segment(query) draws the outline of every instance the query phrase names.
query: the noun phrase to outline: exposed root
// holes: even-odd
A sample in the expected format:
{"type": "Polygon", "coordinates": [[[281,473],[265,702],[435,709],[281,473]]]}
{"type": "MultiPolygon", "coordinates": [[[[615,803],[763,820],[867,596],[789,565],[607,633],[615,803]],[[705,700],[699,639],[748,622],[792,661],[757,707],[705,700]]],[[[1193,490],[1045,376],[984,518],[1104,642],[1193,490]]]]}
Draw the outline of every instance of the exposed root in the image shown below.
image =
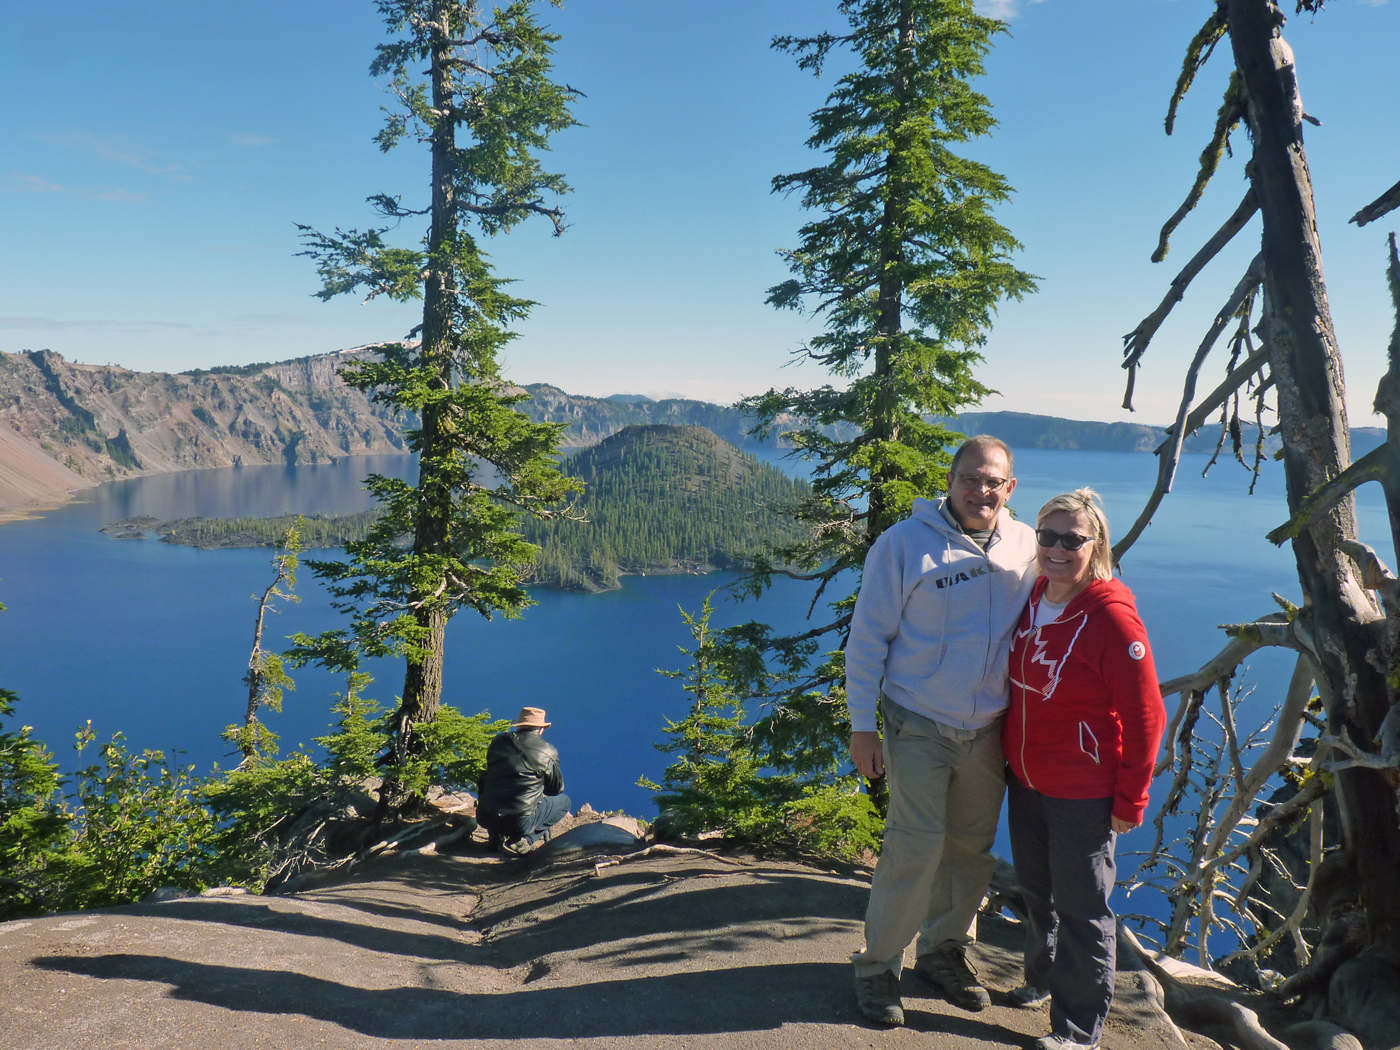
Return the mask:
{"type": "Polygon", "coordinates": [[[679,847],[657,843],[631,854],[605,857],[595,864],[595,875],[601,875],[603,870],[633,860],[640,859],[657,852],[699,855],[727,864],[739,867],[749,867],[743,862],[725,857],[711,851],[688,847],[679,847]]]}
{"type": "Polygon", "coordinates": [[[1225,987],[1193,987],[1184,983],[1163,966],[1156,956],[1143,947],[1131,930],[1120,921],[1118,928],[1119,945],[1127,949],[1162,986],[1164,1008],[1175,1023],[1193,1031],[1218,1025],[1233,1031],[1241,1050],[1289,1050],[1288,1046],[1265,1030],[1255,1011],[1228,997],[1225,987]]]}

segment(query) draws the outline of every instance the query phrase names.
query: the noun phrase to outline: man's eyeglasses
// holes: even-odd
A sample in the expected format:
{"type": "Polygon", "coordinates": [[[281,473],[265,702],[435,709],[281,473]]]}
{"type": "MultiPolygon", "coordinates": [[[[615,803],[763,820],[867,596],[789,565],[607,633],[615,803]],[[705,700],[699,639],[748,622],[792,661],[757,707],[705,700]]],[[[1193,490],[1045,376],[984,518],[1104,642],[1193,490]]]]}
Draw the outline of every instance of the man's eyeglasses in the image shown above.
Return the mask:
{"type": "Polygon", "coordinates": [[[1001,491],[1003,487],[1007,485],[1009,479],[983,476],[976,474],[967,474],[954,471],[949,472],[965,487],[972,489],[984,489],[989,492],[994,493],[1001,491]]]}
{"type": "Polygon", "coordinates": [[[1093,541],[1094,537],[1081,535],[1071,532],[1061,533],[1051,529],[1041,528],[1035,531],[1036,539],[1040,546],[1047,548],[1052,548],[1058,543],[1067,552],[1079,551],[1085,544],[1093,541]]]}

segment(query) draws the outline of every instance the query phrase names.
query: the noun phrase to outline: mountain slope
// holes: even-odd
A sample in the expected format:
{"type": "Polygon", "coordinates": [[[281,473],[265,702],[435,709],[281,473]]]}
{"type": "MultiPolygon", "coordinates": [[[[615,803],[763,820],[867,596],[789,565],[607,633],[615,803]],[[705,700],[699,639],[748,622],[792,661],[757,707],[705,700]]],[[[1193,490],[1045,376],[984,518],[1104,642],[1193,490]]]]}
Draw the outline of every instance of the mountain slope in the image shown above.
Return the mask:
{"type": "MultiPolygon", "coordinates": [[[[135,372],[121,367],[77,364],[47,350],[0,354],[0,484],[0,512],[57,501],[70,491],[121,477],[241,464],[329,462],[346,456],[406,452],[402,430],[411,420],[393,415],[339,379],[335,370],[365,354],[360,348],[288,361],[169,374],[135,372]]],[[[745,441],[746,418],[732,408],[685,400],[629,403],[573,396],[541,383],[522,390],[532,396],[520,409],[535,419],[570,423],[562,443],[565,448],[586,447],[632,424],[659,422],[704,425],[736,441],[745,441]]]]}
{"type": "MultiPolygon", "coordinates": [[[[400,422],[335,376],[335,368],[354,357],[356,350],[271,364],[170,375],[72,363],[48,350],[0,355],[0,426],[89,485],[115,478],[188,469],[258,463],[324,462],[351,455],[404,451],[400,422]]],[[[22,468],[16,457],[0,449],[0,463],[22,468]]]]}

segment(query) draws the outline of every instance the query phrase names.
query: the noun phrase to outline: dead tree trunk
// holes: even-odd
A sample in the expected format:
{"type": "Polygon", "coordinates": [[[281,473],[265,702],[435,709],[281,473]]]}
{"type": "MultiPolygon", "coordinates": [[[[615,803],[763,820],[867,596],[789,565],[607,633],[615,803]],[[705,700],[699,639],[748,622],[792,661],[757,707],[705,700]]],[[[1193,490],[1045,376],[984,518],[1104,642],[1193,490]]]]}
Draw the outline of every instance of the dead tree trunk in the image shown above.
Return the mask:
{"type": "MultiPolygon", "coordinates": [[[[1350,460],[1342,365],[1330,317],[1313,205],[1312,186],[1302,139],[1303,114],[1290,49],[1279,33],[1284,16],[1272,0],[1228,0],[1229,36],[1243,84],[1253,141],[1252,184],[1263,220],[1264,335],[1277,394],[1290,513],[1298,513],[1310,495],[1341,475],[1350,460]]],[[[1320,691],[1326,704],[1330,735],[1348,734],[1365,748],[1375,739],[1393,701],[1381,655],[1385,647],[1384,615],[1363,589],[1343,546],[1356,540],[1353,502],[1349,493],[1293,536],[1294,552],[1317,653],[1320,691]]],[[[1354,854],[1373,947],[1400,961],[1400,827],[1395,792],[1379,770],[1354,766],[1338,773],[1336,783],[1346,848],[1354,854]]]]}

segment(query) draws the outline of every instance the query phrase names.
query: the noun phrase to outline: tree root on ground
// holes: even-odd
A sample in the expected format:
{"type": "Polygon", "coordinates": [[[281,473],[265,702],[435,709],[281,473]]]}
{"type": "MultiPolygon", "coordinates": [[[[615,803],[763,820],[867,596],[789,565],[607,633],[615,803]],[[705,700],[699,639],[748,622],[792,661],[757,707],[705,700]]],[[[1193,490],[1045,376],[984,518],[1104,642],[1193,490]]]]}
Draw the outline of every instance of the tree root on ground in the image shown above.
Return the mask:
{"type": "Polygon", "coordinates": [[[738,867],[749,867],[743,862],[725,857],[714,852],[696,848],[672,846],[658,843],[631,854],[606,857],[595,863],[595,875],[601,875],[603,870],[629,861],[643,858],[655,852],[700,855],[720,862],[738,867]]]}
{"type": "MultiPolygon", "coordinates": [[[[1143,968],[1161,987],[1161,1001],[1169,1017],[1179,1026],[1198,1032],[1215,1028],[1223,1028],[1234,1035],[1231,1040],[1243,1050],[1290,1050],[1289,1045],[1269,1033],[1260,1022],[1256,1012],[1232,998],[1225,987],[1194,987],[1180,980],[1166,969],[1155,956],[1142,945],[1133,933],[1120,920],[1118,928],[1119,944],[1138,960],[1143,968]]],[[[1334,1045],[1335,1050],[1344,1050],[1344,1044],[1314,1044],[1318,1050],[1324,1045],[1334,1045]]]]}

